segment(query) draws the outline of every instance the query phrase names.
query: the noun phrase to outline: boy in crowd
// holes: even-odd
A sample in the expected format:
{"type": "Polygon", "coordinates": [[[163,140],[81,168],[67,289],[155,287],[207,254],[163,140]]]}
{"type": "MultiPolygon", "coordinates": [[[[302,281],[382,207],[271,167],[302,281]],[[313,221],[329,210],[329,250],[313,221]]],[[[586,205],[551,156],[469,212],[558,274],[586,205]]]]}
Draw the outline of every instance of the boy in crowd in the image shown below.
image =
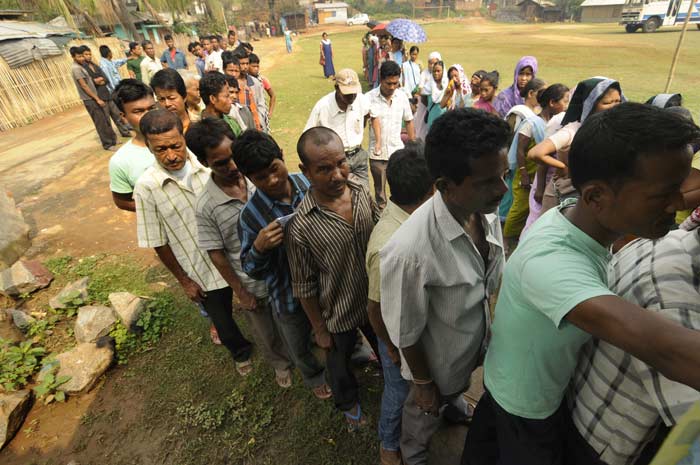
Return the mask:
{"type": "Polygon", "coordinates": [[[195,58],[195,67],[200,77],[204,75],[205,69],[204,51],[202,46],[199,42],[191,42],[188,46],[188,50],[195,58]]]}
{"type": "Polygon", "coordinates": [[[127,61],[127,69],[131,78],[142,81],[142,77],[140,65],[144,58],[143,53],[143,49],[141,45],[137,42],[129,42],[129,57],[127,61]]]}
{"type": "Polygon", "coordinates": [[[239,86],[238,80],[234,77],[229,75],[224,75],[229,86],[232,105],[228,116],[236,120],[240,126],[242,131],[244,131],[249,128],[254,128],[254,122],[253,117],[249,109],[241,105],[238,100],[239,86]]]}
{"type": "Polygon", "coordinates": [[[241,105],[247,107],[252,114],[256,125],[250,128],[252,129],[262,130],[261,120],[256,101],[254,88],[257,84],[256,80],[255,80],[248,75],[249,57],[244,53],[238,53],[234,56],[238,59],[240,72],[238,77],[239,85],[239,96],[238,100],[241,105]]]}
{"type": "Polygon", "coordinates": [[[147,113],[141,121],[140,128],[148,147],[156,158],[156,163],[145,171],[135,185],[134,196],[136,203],[138,245],[143,248],[154,248],[161,261],[179,282],[188,298],[197,304],[212,320],[222,344],[228,349],[234,361],[235,368],[242,377],[249,374],[252,369],[251,357],[252,345],[242,334],[232,317],[233,290],[213,264],[208,254],[201,250],[197,242],[197,228],[195,208],[197,197],[203,192],[211,173],[188,152],[181,121],[175,114],[163,109],[158,109],[147,113]]]}
{"type": "Polygon", "coordinates": [[[184,81],[181,75],[174,69],[167,68],[157,72],[153,77],[151,81],[151,86],[155,93],[157,100],[161,107],[173,113],[178,116],[182,123],[184,132],[187,133],[191,121],[186,107],[187,89],[184,81]]]}
{"type": "Polygon", "coordinates": [[[681,184],[689,173],[692,153],[690,144],[700,138],[700,129],[691,122],[658,108],[639,104],[627,103],[589,117],[576,134],[569,155],[569,168],[573,185],[580,194],[580,199],[569,199],[540,218],[510,258],[505,268],[491,339],[484,365],[485,393],[479,403],[467,437],[462,464],[568,464],[566,456],[577,436],[572,436],[571,418],[562,399],[576,368],[580,350],[593,336],[620,348],[656,369],[668,378],[696,389],[700,388],[700,336],[694,331],[618,297],[608,286],[609,247],[624,234],[653,239],[663,237],[674,224],[675,211],[682,205],[681,184]]]}
{"type": "Polygon", "coordinates": [[[145,139],[140,130],[140,122],[144,115],[157,107],[151,88],[136,79],[124,79],[116,87],[113,97],[122,117],[134,128],[135,136],[121,147],[109,160],[110,188],[114,204],[120,209],[132,212],[136,211],[133,193],[136,182],[143,172],[154,164],[155,158],[146,145],[145,139]]]}
{"type": "Polygon", "coordinates": [[[142,42],[143,51],[145,55],[140,63],[141,75],[143,82],[150,85],[151,80],[154,75],[163,68],[161,62],[155,56],[155,49],[153,43],[150,41],[146,40],[142,42]]]}
{"type": "Polygon", "coordinates": [[[161,64],[165,67],[177,70],[182,69],[188,69],[185,53],[175,47],[175,43],[171,34],[167,34],[163,37],[168,48],[164,50],[160,58],[161,64]]]}
{"type": "Polygon", "coordinates": [[[217,72],[207,72],[200,81],[199,86],[200,95],[206,107],[202,113],[202,118],[212,117],[222,119],[229,125],[236,136],[241,134],[241,128],[237,121],[229,116],[232,104],[230,94],[229,86],[224,75],[217,72]]]}
{"type": "Polygon", "coordinates": [[[244,270],[251,278],[265,280],[273,309],[273,316],[286,343],[292,360],[301,373],[305,385],[320,399],[328,399],[333,395],[325,381],[324,369],[311,350],[311,325],[298,300],[293,297],[290,270],[284,240],[284,225],[302,201],[309,187],[308,180],[301,174],[289,174],[282,157],[282,151],[272,137],[262,132],[247,130],[237,139],[233,146],[234,161],[239,170],[255,185],[256,189],[239,216],[238,231],[241,244],[241,260],[244,270]]]}
{"type": "Polygon", "coordinates": [[[260,113],[261,119],[261,123],[265,132],[270,132],[270,121],[276,102],[276,95],[268,79],[260,75],[260,59],[256,54],[250,53],[249,58],[248,74],[256,83],[254,88],[256,104],[260,113]],[[266,99],[265,93],[269,96],[269,106],[266,99]]]}
{"type": "Polygon", "coordinates": [[[231,148],[236,136],[222,119],[207,118],[193,125],[186,135],[187,145],[203,165],[211,168],[211,176],[197,199],[196,212],[199,248],[207,252],[211,261],[237,297],[244,314],[254,331],[257,343],[264,357],[275,370],[277,385],[287,389],[292,384],[291,365],[271,312],[265,282],[251,279],[243,272],[240,259],[240,242],[237,228],[240,212],[256,188],[240,172],[233,161],[231,148]]]}

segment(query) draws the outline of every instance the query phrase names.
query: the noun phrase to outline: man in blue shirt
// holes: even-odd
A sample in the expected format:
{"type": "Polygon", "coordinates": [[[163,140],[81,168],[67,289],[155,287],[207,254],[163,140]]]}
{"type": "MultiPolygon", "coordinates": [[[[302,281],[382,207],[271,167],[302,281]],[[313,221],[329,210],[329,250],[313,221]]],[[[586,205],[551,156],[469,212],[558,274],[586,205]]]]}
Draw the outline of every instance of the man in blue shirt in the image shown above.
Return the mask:
{"type": "Polygon", "coordinates": [[[168,68],[177,69],[187,69],[187,64],[185,54],[175,47],[174,38],[168,33],[164,38],[168,48],[163,53],[160,60],[162,64],[167,65],[168,68]]]}
{"type": "Polygon", "coordinates": [[[234,160],[238,168],[256,187],[256,191],[250,198],[240,214],[238,228],[241,245],[241,259],[243,271],[254,279],[264,280],[267,285],[275,320],[282,336],[286,342],[295,365],[299,368],[306,386],[311,388],[315,396],[320,399],[329,399],[332,394],[325,380],[324,368],[311,351],[311,325],[298,300],[293,297],[290,270],[285,247],[283,243],[284,227],[303,199],[309,187],[309,181],[300,173],[290,175],[283,160],[281,149],[271,136],[261,132],[249,130],[244,132],[235,142],[232,149],[234,160]]]}
{"type": "Polygon", "coordinates": [[[101,45],[99,49],[101,57],[99,64],[100,67],[103,71],[107,78],[107,86],[110,93],[114,91],[117,85],[121,81],[121,77],[118,70],[121,66],[125,65],[128,59],[127,57],[115,60],[113,60],[113,55],[109,47],[105,45],[101,45]]]}
{"type": "Polygon", "coordinates": [[[195,66],[200,77],[204,75],[205,69],[205,52],[203,47],[201,43],[196,41],[192,42],[188,45],[188,51],[195,56],[195,66]]]}

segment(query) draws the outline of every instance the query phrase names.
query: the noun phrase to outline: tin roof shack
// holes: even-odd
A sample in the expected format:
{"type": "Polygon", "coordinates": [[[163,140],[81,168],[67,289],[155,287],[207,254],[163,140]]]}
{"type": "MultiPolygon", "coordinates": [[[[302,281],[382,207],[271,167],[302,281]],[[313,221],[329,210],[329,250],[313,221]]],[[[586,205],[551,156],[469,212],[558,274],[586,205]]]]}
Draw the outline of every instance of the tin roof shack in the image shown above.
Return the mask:
{"type": "Polygon", "coordinates": [[[325,24],[345,24],[348,18],[347,14],[348,4],[343,2],[330,2],[326,3],[315,3],[314,8],[318,21],[316,22],[320,25],[325,24]]]}
{"type": "Polygon", "coordinates": [[[528,22],[557,22],[562,20],[562,10],[553,2],[546,0],[522,0],[515,4],[520,8],[520,14],[521,18],[528,22]]]}
{"type": "Polygon", "coordinates": [[[613,23],[618,23],[621,19],[623,7],[625,3],[625,0],[586,0],[581,4],[580,17],[581,22],[590,23],[604,23],[608,22],[613,23]]]}

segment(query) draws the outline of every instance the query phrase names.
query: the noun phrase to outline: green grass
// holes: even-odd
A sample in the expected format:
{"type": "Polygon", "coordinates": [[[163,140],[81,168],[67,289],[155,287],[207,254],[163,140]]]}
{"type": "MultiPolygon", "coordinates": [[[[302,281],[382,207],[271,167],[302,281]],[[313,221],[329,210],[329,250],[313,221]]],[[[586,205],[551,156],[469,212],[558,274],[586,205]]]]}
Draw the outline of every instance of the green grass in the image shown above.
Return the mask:
{"type": "MultiPolygon", "coordinates": [[[[578,81],[592,76],[603,75],[618,79],[628,99],[635,101],[646,101],[650,96],[663,92],[675,47],[680,33],[680,28],[662,28],[655,34],[627,34],[621,26],[609,24],[601,25],[566,24],[510,25],[488,22],[479,23],[430,23],[424,26],[429,39],[428,43],[419,45],[421,49],[420,60],[424,63],[432,50],[440,51],[447,67],[456,62],[462,64],[467,73],[482,69],[500,71],[503,89],[512,84],[513,68],[522,55],[533,55],[538,58],[540,70],[538,76],[550,83],[563,82],[572,88],[578,81]]],[[[264,53],[262,67],[263,73],[269,77],[278,94],[278,106],[272,122],[273,134],[287,155],[288,164],[295,166],[298,162],[295,145],[312,107],[320,97],[333,90],[333,84],[323,78],[321,67],[318,63],[320,36],[302,36],[294,45],[294,52],[278,59],[274,68],[266,71],[264,53]]],[[[683,93],[685,104],[697,118],[700,111],[700,89],[697,72],[700,67],[700,32],[692,24],[687,32],[671,91],[683,93]]],[[[336,70],[348,67],[355,69],[361,75],[361,38],[366,29],[353,27],[349,33],[331,33],[334,50],[334,62],[336,70]]],[[[317,27],[316,32],[321,32],[323,27],[317,27]]]]}

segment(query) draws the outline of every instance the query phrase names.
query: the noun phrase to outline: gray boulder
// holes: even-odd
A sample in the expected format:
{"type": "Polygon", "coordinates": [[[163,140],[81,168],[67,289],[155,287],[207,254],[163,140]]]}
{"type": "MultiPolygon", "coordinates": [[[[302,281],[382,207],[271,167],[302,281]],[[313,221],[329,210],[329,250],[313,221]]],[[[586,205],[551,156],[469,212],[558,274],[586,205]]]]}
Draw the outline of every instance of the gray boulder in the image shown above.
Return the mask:
{"type": "MultiPolygon", "coordinates": [[[[102,341],[98,344],[92,343],[81,343],[74,348],[55,357],[54,364],[59,365],[55,377],[69,376],[69,380],[58,388],[69,394],[76,394],[89,391],[102,374],[108,369],[113,359],[114,352],[111,344],[102,341]]],[[[42,369],[37,377],[40,383],[46,373],[50,371],[50,369],[42,369]]]]}
{"type": "Polygon", "coordinates": [[[79,343],[94,342],[104,336],[108,335],[110,330],[116,319],[111,308],[102,306],[84,306],[79,309],[77,318],[74,329],[75,338],[79,343]]]}
{"type": "Polygon", "coordinates": [[[13,309],[9,311],[12,316],[13,322],[20,330],[26,330],[32,323],[36,321],[36,319],[30,315],[20,310],[13,309]]]}
{"type": "Polygon", "coordinates": [[[38,261],[28,261],[20,260],[10,267],[0,272],[0,293],[12,298],[16,298],[23,294],[28,294],[40,289],[47,287],[53,279],[52,273],[48,270],[38,261]]]}
{"type": "Polygon", "coordinates": [[[3,218],[0,222],[0,268],[7,268],[17,261],[28,248],[31,244],[29,237],[29,227],[25,222],[21,211],[16,207],[15,202],[6,190],[0,187],[0,218],[3,218]]]}
{"type": "Polygon", "coordinates": [[[71,301],[79,301],[78,305],[82,305],[87,301],[88,295],[88,288],[89,278],[85,277],[77,281],[70,283],[61,290],[57,295],[50,299],[49,303],[50,307],[56,310],[68,308],[71,304],[71,301]]]}
{"type": "Polygon", "coordinates": [[[119,292],[109,294],[109,299],[114,311],[121,322],[128,328],[132,328],[137,321],[141,313],[146,308],[146,302],[142,299],[128,292],[119,292]]]}
{"type": "Polygon", "coordinates": [[[4,447],[14,436],[21,426],[25,419],[31,407],[32,394],[31,390],[22,390],[20,391],[12,392],[0,394],[0,448],[4,447]]]}

